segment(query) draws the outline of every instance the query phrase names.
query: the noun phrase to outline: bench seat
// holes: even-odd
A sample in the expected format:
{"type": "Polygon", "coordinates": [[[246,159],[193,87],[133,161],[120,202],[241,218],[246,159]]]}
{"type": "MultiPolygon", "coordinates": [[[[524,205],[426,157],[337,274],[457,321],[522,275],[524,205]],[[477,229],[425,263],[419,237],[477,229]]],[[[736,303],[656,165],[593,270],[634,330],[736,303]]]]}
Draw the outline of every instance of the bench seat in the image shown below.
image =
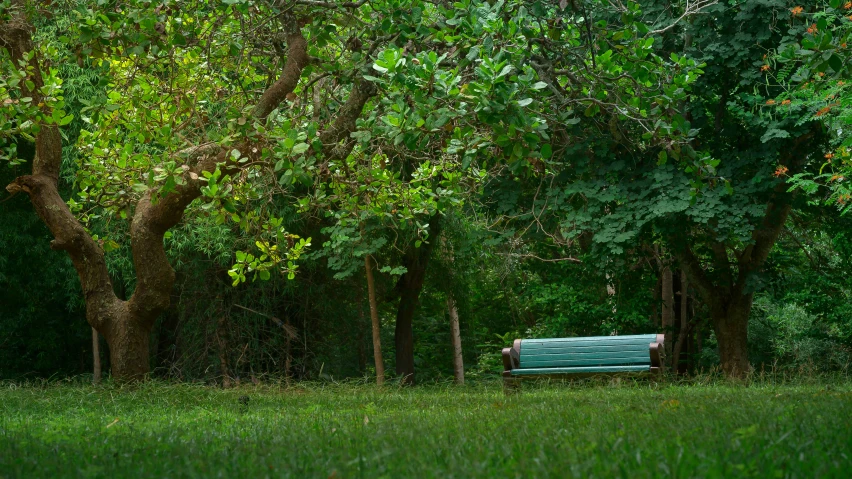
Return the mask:
{"type": "Polygon", "coordinates": [[[661,373],[663,368],[664,335],[659,334],[639,335],[515,340],[512,348],[504,348],[502,352],[504,368],[503,377],[508,381],[529,377],[541,376],[586,375],[624,373],[661,373]]]}

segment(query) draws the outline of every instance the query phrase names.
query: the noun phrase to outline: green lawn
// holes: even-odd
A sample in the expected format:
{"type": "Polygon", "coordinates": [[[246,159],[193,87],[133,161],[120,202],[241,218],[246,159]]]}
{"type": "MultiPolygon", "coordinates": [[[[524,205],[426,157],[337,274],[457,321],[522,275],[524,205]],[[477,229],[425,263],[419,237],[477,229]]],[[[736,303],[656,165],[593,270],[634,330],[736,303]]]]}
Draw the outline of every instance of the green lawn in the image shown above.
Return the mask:
{"type": "Polygon", "coordinates": [[[497,382],[468,387],[426,386],[407,388],[316,384],[293,388],[263,387],[224,391],[204,386],[149,384],[130,388],[53,385],[43,387],[0,384],[0,478],[71,477],[321,477],[351,478],[396,477],[847,477],[852,473],[852,384],[785,385],[665,385],[602,382],[579,385],[527,385],[521,394],[504,398],[497,382]],[[242,394],[250,397],[247,407],[240,404],[242,394]]]}

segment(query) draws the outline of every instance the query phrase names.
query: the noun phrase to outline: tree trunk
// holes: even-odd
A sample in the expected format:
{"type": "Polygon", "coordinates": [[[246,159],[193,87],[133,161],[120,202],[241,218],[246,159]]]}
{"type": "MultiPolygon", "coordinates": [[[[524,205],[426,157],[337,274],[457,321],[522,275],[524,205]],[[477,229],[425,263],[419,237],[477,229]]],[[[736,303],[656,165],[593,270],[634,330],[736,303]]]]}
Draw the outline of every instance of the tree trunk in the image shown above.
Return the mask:
{"type": "Polygon", "coordinates": [[[680,276],[681,280],[680,291],[680,329],[677,341],[674,346],[672,358],[672,370],[677,373],[679,372],[680,360],[680,356],[687,339],[689,330],[688,325],[688,281],[685,272],[681,271],[680,276]]]}
{"type": "Polygon", "coordinates": [[[403,263],[407,271],[399,279],[396,288],[400,295],[400,301],[397,314],[395,333],[396,363],[396,372],[402,379],[403,383],[414,384],[414,360],[413,319],[423,285],[429,257],[433,246],[440,234],[438,215],[431,217],[430,243],[424,243],[419,247],[410,246],[403,257],[403,263]]]}
{"type": "MultiPolygon", "coordinates": [[[[292,337],[290,334],[286,334],[285,343],[285,358],[284,367],[285,383],[289,386],[290,382],[292,362],[292,337]]],[[[286,313],[285,317],[285,321],[286,329],[290,330],[292,327],[290,323],[290,315],[286,313]]]]}
{"type": "Polygon", "coordinates": [[[91,328],[92,332],[93,360],[93,383],[98,385],[101,381],[102,376],[101,365],[100,351],[99,344],[99,335],[96,329],[91,328]]]}
{"type": "Polygon", "coordinates": [[[365,334],[366,330],[365,325],[366,325],[364,313],[362,293],[359,291],[357,302],[358,314],[358,320],[355,337],[357,342],[358,364],[358,368],[359,374],[364,375],[366,371],[366,365],[367,361],[366,356],[366,339],[365,334]]]}
{"type": "Polygon", "coordinates": [[[718,343],[721,366],[722,370],[730,377],[744,377],[751,369],[748,359],[747,345],[748,341],[748,321],[752,305],[753,298],[751,294],[741,296],[736,302],[731,302],[727,308],[711,308],[711,318],[718,343]]]}
{"type": "Polygon", "coordinates": [[[219,350],[220,370],[222,377],[222,381],[223,388],[231,388],[231,376],[227,361],[228,343],[227,318],[224,311],[219,311],[220,316],[217,323],[216,336],[219,350]]]}
{"type": "Polygon", "coordinates": [[[374,354],[374,360],[376,372],[376,382],[380,387],[384,381],[384,367],[381,346],[381,326],[378,314],[374,280],[372,272],[372,259],[371,255],[365,255],[365,267],[372,329],[372,334],[374,354]]]}
{"type": "Polygon", "coordinates": [[[662,316],[662,326],[665,337],[664,344],[666,353],[666,357],[671,357],[672,345],[672,330],[674,323],[674,306],[673,283],[673,276],[670,266],[665,266],[662,271],[662,299],[663,303],[662,316]]]}
{"type": "Polygon", "coordinates": [[[657,281],[653,289],[652,296],[652,308],[649,320],[651,321],[655,328],[662,328],[659,311],[659,305],[661,293],[662,283],[662,277],[658,275],[657,281]]]}
{"type": "Polygon", "coordinates": [[[151,329],[147,322],[126,316],[116,321],[112,320],[104,335],[110,347],[110,357],[111,375],[118,380],[127,381],[145,380],[150,370],[149,363],[149,336],[151,329]]]}
{"type": "Polygon", "coordinates": [[[464,370],[462,346],[460,332],[458,311],[453,297],[450,293],[447,298],[447,305],[449,314],[451,330],[451,336],[453,352],[454,377],[456,384],[460,385],[464,384],[464,370]]]}
{"type": "Polygon", "coordinates": [[[397,314],[395,330],[396,373],[401,379],[404,384],[414,384],[414,378],[413,318],[419,296],[420,288],[418,287],[408,286],[403,289],[401,296],[397,314]]]}

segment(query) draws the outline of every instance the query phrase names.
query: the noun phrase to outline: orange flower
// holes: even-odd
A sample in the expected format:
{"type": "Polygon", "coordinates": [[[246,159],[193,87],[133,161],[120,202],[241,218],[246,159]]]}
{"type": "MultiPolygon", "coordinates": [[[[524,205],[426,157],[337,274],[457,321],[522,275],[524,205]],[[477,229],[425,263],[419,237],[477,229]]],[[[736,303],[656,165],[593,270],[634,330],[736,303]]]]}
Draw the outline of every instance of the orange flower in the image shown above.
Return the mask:
{"type": "Polygon", "coordinates": [[[766,64],[765,64],[761,67],[761,71],[766,71],[770,69],[771,68],[770,65],[766,64]]]}
{"type": "Polygon", "coordinates": [[[776,170],[774,174],[774,176],[779,177],[786,174],[788,172],[788,168],[786,166],[780,165],[779,165],[776,170]]]}
{"type": "Polygon", "coordinates": [[[832,153],[827,153],[823,156],[827,159],[830,160],[834,157],[834,154],[832,153]]]}
{"type": "Polygon", "coordinates": [[[839,204],[843,205],[850,199],[852,199],[852,195],[845,194],[847,195],[842,195],[838,197],[838,200],[837,200],[839,204]]]}
{"type": "Polygon", "coordinates": [[[849,1],[844,4],[843,8],[848,10],[851,9],[852,9],[852,1],[849,1]]]}
{"type": "Polygon", "coordinates": [[[786,99],[782,101],[782,105],[789,105],[791,102],[791,100],[787,99],[786,99]]]}
{"type": "Polygon", "coordinates": [[[798,6],[796,7],[795,7],[790,10],[795,17],[803,12],[803,7],[799,6],[798,6]]]}
{"type": "Polygon", "coordinates": [[[837,86],[841,86],[845,85],[845,82],[843,81],[838,81],[837,86]]]}
{"type": "Polygon", "coordinates": [[[846,17],[851,21],[852,21],[852,15],[848,16],[850,17],[846,17]]]}
{"type": "Polygon", "coordinates": [[[766,105],[774,105],[776,103],[775,100],[771,99],[770,99],[766,101],[766,105]]]}
{"type": "Polygon", "coordinates": [[[807,30],[808,33],[813,34],[817,32],[818,30],[818,28],[816,24],[812,24],[807,30]]]}
{"type": "Polygon", "coordinates": [[[827,106],[828,107],[825,107],[816,112],[815,116],[820,117],[818,116],[822,116],[829,112],[831,108],[827,106]]]}
{"type": "Polygon", "coordinates": [[[845,178],[843,176],[839,175],[834,175],[830,178],[829,182],[835,181],[841,181],[845,178]]]}
{"type": "Polygon", "coordinates": [[[822,77],[826,74],[824,72],[820,72],[819,71],[818,76],[822,77]]]}

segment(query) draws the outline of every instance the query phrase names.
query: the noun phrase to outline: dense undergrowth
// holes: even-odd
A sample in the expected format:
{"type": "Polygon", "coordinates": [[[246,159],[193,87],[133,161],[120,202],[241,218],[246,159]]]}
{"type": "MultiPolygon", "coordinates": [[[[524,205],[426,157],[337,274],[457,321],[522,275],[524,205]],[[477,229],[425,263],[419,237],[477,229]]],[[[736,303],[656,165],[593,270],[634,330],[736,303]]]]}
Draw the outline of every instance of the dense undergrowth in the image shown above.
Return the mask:
{"type": "Polygon", "coordinates": [[[348,383],[278,383],[224,390],[197,385],[152,382],[137,386],[92,386],[72,381],[21,384],[5,383],[0,391],[0,477],[443,477],[842,477],[852,466],[852,382],[843,377],[802,379],[766,374],[742,383],[730,383],[707,376],[687,381],[597,380],[571,384],[527,383],[518,395],[504,396],[499,382],[486,381],[464,387],[441,384],[404,388],[348,383]]]}

